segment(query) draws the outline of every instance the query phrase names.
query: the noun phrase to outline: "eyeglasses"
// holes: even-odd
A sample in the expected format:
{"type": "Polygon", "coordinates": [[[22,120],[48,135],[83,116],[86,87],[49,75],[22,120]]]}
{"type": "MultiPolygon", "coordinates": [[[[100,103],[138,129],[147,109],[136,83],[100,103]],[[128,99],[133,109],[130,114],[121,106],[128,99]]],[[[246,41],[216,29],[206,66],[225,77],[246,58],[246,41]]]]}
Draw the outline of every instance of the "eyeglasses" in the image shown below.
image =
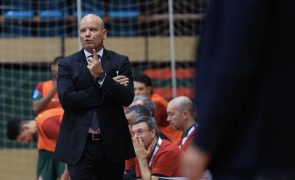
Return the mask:
{"type": "Polygon", "coordinates": [[[139,129],[137,131],[133,132],[131,132],[131,136],[134,137],[135,137],[135,135],[138,137],[142,137],[143,136],[148,132],[151,130],[139,129]]]}

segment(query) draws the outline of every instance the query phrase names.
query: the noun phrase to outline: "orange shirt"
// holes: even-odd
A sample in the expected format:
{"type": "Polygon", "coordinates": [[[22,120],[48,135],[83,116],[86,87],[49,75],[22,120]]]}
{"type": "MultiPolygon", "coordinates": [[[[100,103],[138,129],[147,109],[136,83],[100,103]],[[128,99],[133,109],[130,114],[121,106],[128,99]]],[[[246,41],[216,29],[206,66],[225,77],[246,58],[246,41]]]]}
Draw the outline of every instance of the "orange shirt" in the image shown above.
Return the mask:
{"type": "MultiPolygon", "coordinates": [[[[47,95],[52,88],[52,80],[48,80],[48,81],[38,83],[33,93],[33,100],[38,100],[47,95]]],[[[45,110],[48,109],[61,107],[60,101],[59,101],[57,92],[56,92],[51,100],[45,109],[45,110]]]]}
{"type": "Polygon", "coordinates": [[[167,120],[167,114],[166,110],[167,110],[168,103],[164,98],[157,94],[153,93],[150,98],[155,104],[156,108],[155,113],[155,118],[159,127],[162,126],[166,126],[170,123],[167,120]]]}
{"type": "Polygon", "coordinates": [[[182,132],[178,130],[175,130],[169,123],[167,126],[163,127],[158,127],[162,134],[166,136],[168,138],[169,138],[170,141],[177,145],[179,145],[181,141],[182,132]]]}
{"type": "Polygon", "coordinates": [[[59,131],[59,127],[60,124],[62,119],[63,115],[64,112],[62,108],[55,108],[47,110],[46,110],[40,113],[35,119],[37,125],[38,131],[38,139],[37,148],[40,150],[46,150],[54,153],[57,140],[57,138],[52,137],[48,136],[49,133],[45,131],[49,130],[49,131],[53,129],[48,129],[42,125],[47,122],[50,121],[53,123],[58,123],[58,126],[55,126],[57,129],[58,127],[57,131],[59,131]]]}

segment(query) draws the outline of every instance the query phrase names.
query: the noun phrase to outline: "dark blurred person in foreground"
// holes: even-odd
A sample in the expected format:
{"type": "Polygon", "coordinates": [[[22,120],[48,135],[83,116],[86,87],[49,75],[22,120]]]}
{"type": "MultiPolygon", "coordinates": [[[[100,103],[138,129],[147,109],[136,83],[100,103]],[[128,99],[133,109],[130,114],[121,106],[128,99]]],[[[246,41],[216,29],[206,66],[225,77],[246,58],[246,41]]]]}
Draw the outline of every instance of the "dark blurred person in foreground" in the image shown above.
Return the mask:
{"type": "Polygon", "coordinates": [[[201,37],[200,46],[197,63],[198,72],[196,86],[197,96],[198,122],[197,135],[194,141],[194,145],[187,151],[183,163],[183,170],[190,179],[198,179],[207,167],[211,170],[214,179],[265,179],[269,180],[276,179],[295,179],[295,145],[292,140],[295,135],[295,108],[295,65],[294,61],[295,57],[295,28],[293,24],[295,17],[295,1],[263,1],[259,0],[241,1],[232,1],[212,0],[209,4],[205,25],[201,37]]]}

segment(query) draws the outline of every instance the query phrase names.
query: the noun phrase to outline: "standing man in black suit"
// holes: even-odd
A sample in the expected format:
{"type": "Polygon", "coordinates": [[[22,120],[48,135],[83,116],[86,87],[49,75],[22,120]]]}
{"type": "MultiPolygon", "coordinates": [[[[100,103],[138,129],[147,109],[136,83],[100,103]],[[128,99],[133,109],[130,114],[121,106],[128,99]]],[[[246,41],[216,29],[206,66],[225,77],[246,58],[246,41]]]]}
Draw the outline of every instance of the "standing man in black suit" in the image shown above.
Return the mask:
{"type": "Polygon", "coordinates": [[[193,148],[186,152],[184,167],[187,176],[194,180],[200,177],[206,167],[210,168],[214,179],[239,180],[245,179],[250,180],[288,180],[295,179],[295,144],[293,139],[295,135],[295,52],[295,28],[294,24],[295,14],[295,1],[277,0],[248,0],[244,1],[228,0],[210,0],[208,11],[201,39],[197,66],[198,70],[196,87],[197,95],[198,125],[197,134],[193,148]]]}
{"type": "Polygon", "coordinates": [[[104,48],[103,41],[106,39],[107,31],[101,18],[92,14],[83,17],[80,24],[80,39],[83,49],[80,51],[71,55],[60,61],[58,75],[57,88],[60,101],[64,110],[64,116],[61,124],[59,136],[55,153],[55,157],[59,160],[67,163],[70,175],[72,180],[80,179],[95,180],[117,180],[122,179],[124,170],[124,160],[132,158],[134,154],[130,133],[128,127],[128,123],[124,115],[123,106],[128,106],[133,101],[134,95],[133,82],[131,68],[128,57],[119,54],[104,48]]]}

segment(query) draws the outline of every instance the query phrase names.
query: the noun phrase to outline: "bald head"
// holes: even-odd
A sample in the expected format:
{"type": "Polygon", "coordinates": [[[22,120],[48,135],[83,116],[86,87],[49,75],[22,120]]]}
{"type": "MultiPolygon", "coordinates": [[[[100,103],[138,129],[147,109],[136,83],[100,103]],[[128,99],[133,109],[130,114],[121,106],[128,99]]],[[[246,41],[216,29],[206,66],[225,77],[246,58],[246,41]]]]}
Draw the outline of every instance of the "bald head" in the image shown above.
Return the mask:
{"type": "Polygon", "coordinates": [[[104,23],[102,19],[98,16],[94,14],[88,14],[81,19],[80,26],[80,40],[83,48],[89,52],[92,53],[92,50],[95,49],[98,51],[103,47],[103,41],[106,39],[107,31],[108,30],[104,29],[104,23]]]}
{"type": "Polygon", "coordinates": [[[102,18],[94,14],[88,14],[83,17],[82,18],[80,22],[80,27],[83,22],[84,24],[84,21],[90,21],[95,22],[99,27],[100,25],[101,29],[104,29],[104,23],[102,18]]]}
{"type": "Polygon", "coordinates": [[[172,99],[168,104],[167,109],[167,113],[168,115],[167,120],[174,129],[184,131],[190,127],[194,124],[194,109],[192,101],[187,97],[183,96],[182,96],[172,99]]]}
{"type": "Polygon", "coordinates": [[[194,107],[192,101],[190,100],[191,99],[185,96],[180,96],[178,97],[177,97],[173,99],[169,102],[169,104],[173,104],[174,105],[180,110],[187,110],[193,117],[194,111],[194,107]]]}

